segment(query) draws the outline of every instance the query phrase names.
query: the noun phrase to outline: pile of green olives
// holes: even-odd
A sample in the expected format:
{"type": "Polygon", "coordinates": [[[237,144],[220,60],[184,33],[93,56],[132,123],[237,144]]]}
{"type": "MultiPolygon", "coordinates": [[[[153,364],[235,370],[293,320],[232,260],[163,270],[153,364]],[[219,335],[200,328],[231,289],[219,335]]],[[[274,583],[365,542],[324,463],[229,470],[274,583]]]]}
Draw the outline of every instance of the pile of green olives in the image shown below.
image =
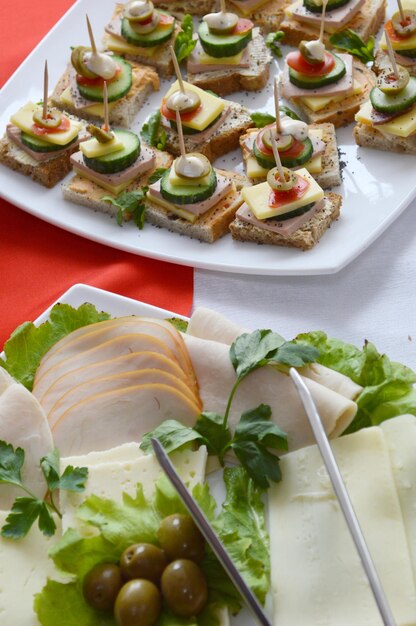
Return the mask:
{"type": "Polygon", "coordinates": [[[205,555],[205,540],[190,516],[183,514],[173,514],[162,520],[158,533],[158,546],[147,543],[135,544],[128,547],[121,556],[118,564],[110,563],[99,563],[89,571],[83,580],[83,592],[86,602],[97,611],[113,612],[117,626],[154,626],[164,605],[174,614],[180,617],[192,617],[198,615],[206,605],[208,594],[207,582],[199,564],[205,555]]]}

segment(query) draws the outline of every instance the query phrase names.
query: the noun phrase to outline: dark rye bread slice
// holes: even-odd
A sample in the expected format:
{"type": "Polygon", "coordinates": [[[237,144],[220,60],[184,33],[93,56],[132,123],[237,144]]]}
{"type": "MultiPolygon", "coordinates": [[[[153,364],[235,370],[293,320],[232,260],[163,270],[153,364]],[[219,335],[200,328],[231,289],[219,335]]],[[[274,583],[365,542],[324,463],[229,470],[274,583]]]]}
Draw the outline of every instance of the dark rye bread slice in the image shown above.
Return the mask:
{"type": "Polygon", "coordinates": [[[261,28],[264,33],[274,32],[280,29],[280,24],[284,17],[284,8],[291,3],[291,0],[270,0],[257,9],[254,9],[249,16],[244,15],[230,0],[226,0],[227,8],[243,17],[249,17],[255,24],[261,28]]]}
{"type": "Polygon", "coordinates": [[[48,188],[52,188],[70,172],[72,168],[70,161],[70,155],[80,149],[77,145],[69,147],[65,153],[47,161],[41,162],[37,162],[17,146],[5,135],[0,141],[0,162],[13,170],[31,178],[36,182],[48,188]]]}
{"type": "MultiPolygon", "coordinates": [[[[385,20],[386,0],[366,0],[359,12],[348,22],[342,30],[348,28],[353,30],[366,42],[371,35],[375,35],[385,20]]],[[[298,46],[302,40],[311,40],[316,39],[319,35],[319,26],[312,25],[301,22],[285,15],[280,25],[280,29],[285,33],[284,41],[285,45],[298,46]]],[[[324,42],[327,47],[332,48],[329,40],[331,33],[324,33],[324,42]]]]}
{"type": "MultiPolygon", "coordinates": [[[[203,154],[209,159],[211,163],[221,156],[239,147],[239,136],[253,126],[249,110],[236,102],[226,101],[231,110],[224,121],[211,136],[208,141],[204,140],[199,141],[195,135],[184,135],[186,152],[193,152],[197,151],[203,154]]],[[[179,138],[176,130],[166,126],[164,129],[167,135],[166,149],[175,156],[180,156],[179,138]]]]}
{"type": "MultiPolygon", "coordinates": [[[[137,113],[142,107],[145,101],[153,91],[158,91],[160,87],[159,77],[154,69],[146,66],[139,66],[137,63],[131,62],[132,68],[132,86],[127,95],[120,99],[112,109],[109,114],[110,123],[118,126],[127,127],[131,126],[137,113]]],[[[94,121],[102,121],[104,117],[98,117],[89,113],[85,110],[69,106],[61,101],[61,96],[70,83],[70,64],[58,82],[49,100],[50,104],[60,109],[76,115],[81,118],[94,121]]]]}
{"type": "MultiPolygon", "coordinates": [[[[380,49],[376,53],[374,62],[372,67],[372,71],[377,75],[383,70],[392,70],[392,67],[387,51],[380,49]]],[[[411,76],[416,76],[416,59],[406,58],[406,62],[402,63],[405,57],[401,58],[399,54],[398,58],[395,54],[397,63],[402,66],[406,68],[411,76]]]]}
{"type": "MultiPolygon", "coordinates": [[[[325,151],[322,155],[322,171],[316,174],[312,174],[313,177],[324,190],[341,184],[341,176],[335,129],[334,125],[330,123],[323,123],[321,124],[311,124],[310,129],[322,129],[322,140],[326,146],[325,151]]],[[[259,129],[249,129],[246,134],[240,136],[240,144],[242,151],[243,160],[245,164],[252,153],[245,144],[245,140],[252,134],[256,134],[259,129]]],[[[257,184],[266,180],[266,177],[250,178],[251,184],[257,184]]]]}
{"type": "Polygon", "coordinates": [[[193,224],[185,219],[180,217],[147,199],[145,216],[146,222],[158,227],[164,228],[170,231],[193,238],[206,243],[212,243],[228,233],[229,226],[235,216],[236,211],[243,202],[240,190],[245,186],[250,184],[247,178],[240,174],[221,170],[217,170],[218,173],[231,179],[234,184],[234,189],[218,203],[198,218],[193,224]]]}
{"type": "Polygon", "coordinates": [[[363,103],[368,100],[370,92],[375,83],[375,76],[372,71],[354,57],[353,62],[353,76],[362,83],[363,90],[361,94],[353,95],[343,98],[342,101],[329,103],[325,108],[315,112],[310,109],[301,99],[297,98],[289,99],[300,111],[308,123],[332,123],[336,128],[347,125],[353,122],[355,114],[363,103]]]}
{"type": "Polygon", "coordinates": [[[163,1],[158,1],[154,2],[155,8],[165,10],[181,20],[185,14],[188,14],[201,17],[216,10],[217,6],[217,0],[189,0],[179,1],[173,0],[163,1]]]}
{"type": "MultiPolygon", "coordinates": [[[[118,212],[118,207],[109,202],[103,200],[103,196],[111,196],[112,194],[95,183],[78,175],[74,175],[68,182],[63,184],[62,189],[64,199],[110,215],[115,218],[118,212]]],[[[156,163],[155,168],[148,171],[134,181],[126,188],[126,192],[132,191],[148,184],[148,179],[157,168],[169,168],[173,159],[170,154],[152,148],[156,155],[156,163]]],[[[126,221],[131,220],[131,215],[124,213],[122,218],[126,221]]]]}
{"type": "Polygon", "coordinates": [[[413,135],[406,138],[390,135],[384,135],[373,127],[367,124],[357,123],[353,130],[353,135],[356,142],[359,146],[371,148],[388,152],[411,154],[416,154],[416,135],[413,135]]]}
{"type": "Polygon", "coordinates": [[[237,217],[230,225],[230,229],[233,239],[240,241],[246,241],[261,244],[282,246],[299,248],[303,250],[308,250],[314,247],[330,226],[333,221],[339,218],[342,201],[342,196],[328,191],[325,195],[325,202],[322,208],[314,214],[312,218],[290,236],[285,236],[281,234],[268,231],[253,225],[245,222],[237,217]]]}
{"type": "Polygon", "coordinates": [[[188,72],[187,77],[187,81],[203,89],[211,90],[220,96],[225,96],[237,91],[253,91],[263,89],[267,84],[269,77],[269,68],[271,60],[271,55],[265,44],[265,40],[261,35],[258,28],[253,31],[253,38],[249,45],[249,52],[250,66],[246,68],[222,69],[214,71],[195,73],[188,72]]]}

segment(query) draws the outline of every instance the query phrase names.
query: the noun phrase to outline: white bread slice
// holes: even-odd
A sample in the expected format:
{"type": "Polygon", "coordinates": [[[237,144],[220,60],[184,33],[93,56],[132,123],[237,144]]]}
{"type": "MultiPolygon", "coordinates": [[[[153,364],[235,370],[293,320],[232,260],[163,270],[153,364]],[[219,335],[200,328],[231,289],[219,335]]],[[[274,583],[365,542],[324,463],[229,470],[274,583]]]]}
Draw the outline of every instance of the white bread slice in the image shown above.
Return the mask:
{"type": "Polygon", "coordinates": [[[315,246],[330,226],[332,222],[339,217],[342,200],[342,196],[328,191],[325,195],[325,203],[321,210],[316,212],[310,220],[294,233],[288,236],[268,231],[243,221],[237,217],[230,225],[230,229],[233,239],[241,241],[248,241],[263,244],[301,248],[303,250],[308,250],[315,246]]]}
{"type": "Polygon", "coordinates": [[[274,32],[280,29],[280,25],[284,17],[284,8],[291,3],[291,0],[270,0],[257,9],[251,12],[249,16],[244,15],[232,2],[231,0],[226,1],[227,9],[238,14],[243,17],[249,17],[256,25],[260,27],[264,33],[274,32]]]}
{"type": "MultiPolygon", "coordinates": [[[[311,124],[310,129],[322,129],[322,140],[326,145],[325,151],[322,155],[322,172],[315,174],[311,174],[322,188],[327,189],[341,184],[341,177],[338,152],[335,129],[333,124],[329,123],[311,124]]],[[[257,133],[259,129],[249,129],[246,134],[240,136],[240,144],[242,151],[243,160],[246,165],[248,159],[253,153],[246,148],[245,141],[251,134],[257,133]]],[[[250,178],[251,184],[257,184],[266,180],[265,176],[257,178],[250,178]]]]}
{"type": "Polygon", "coordinates": [[[225,96],[237,91],[254,91],[263,89],[267,84],[269,77],[269,68],[271,60],[271,55],[265,44],[265,40],[261,35],[257,27],[253,33],[253,38],[249,45],[249,49],[250,67],[246,68],[222,69],[214,71],[195,73],[188,72],[187,77],[187,81],[203,89],[211,90],[221,96],[225,96]]]}
{"type": "MultiPolygon", "coordinates": [[[[102,200],[103,196],[107,196],[111,194],[95,183],[78,175],[76,175],[67,182],[63,184],[62,189],[63,195],[66,200],[79,204],[110,215],[114,218],[118,212],[118,208],[111,203],[102,200]]],[[[173,160],[171,155],[165,152],[152,148],[156,155],[156,164],[155,169],[162,168],[169,168],[173,160]]],[[[153,169],[138,178],[127,187],[125,191],[127,192],[147,185],[148,180],[154,171],[153,169]]],[[[129,221],[132,215],[124,214],[123,217],[125,221],[129,221]]]]}
{"type": "MultiPolygon", "coordinates": [[[[147,66],[139,65],[131,61],[132,69],[132,86],[128,94],[119,100],[109,113],[109,120],[111,124],[130,128],[136,115],[143,105],[148,96],[154,91],[158,91],[160,85],[158,76],[155,70],[147,66]]],[[[102,121],[103,117],[98,117],[90,113],[86,110],[81,110],[69,106],[61,101],[61,96],[69,84],[69,66],[59,80],[49,100],[50,104],[60,109],[76,115],[81,118],[91,120],[97,120],[102,121]]]]}
{"type": "MultiPolygon", "coordinates": [[[[194,136],[190,136],[184,135],[186,152],[191,152],[196,150],[203,154],[209,159],[211,163],[221,156],[239,147],[239,139],[240,135],[253,125],[250,114],[247,108],[235,102],[228,101],[227,103],[231,109],[230,113],[208,141],[196,146],[194,136]]],[[[175,156],[180,156],[179,140],[177,131],[168,127],[164,128],[167,134],[167,138],[166,149],[175,156]]]]}
{"type": "Polygon", "coordinates": [[[378,131],[373,127],[367,124],[357,123],[353,130],[354,139],[359,146],[390,152],[412,154],[416,154],[416,135],[412,135],[406,138],[392,135],[385,135],[378,131]]]}
{"type": "MultiPolygon", "coordinates": [[[[381,71],[386,69],[391,70],[392,68],[390,60],[387,51],[379,49],[376,54],[372,69],[373,72],[378,75],[381,71]]],[[[416,76],[416,58],[414,59],[408,58],[408,62],[403,66],[408,70],[410,75],[416,76]]],[[[399,59],[396,58],[398,64],[401,64],[399,59]]]]}
{"type": "Polygon", "coordinates": [[[159,205],[152,203],[147,197],[146,206],[146,221],[156,226],[161,227],[173,232],[191,237],[207,243],[212,243],[223,236],[228,233],[228,229],[230,222],[235,218],[235,213],[243,201],[240,191],[243,187],[250,184],[247,178],[243,175],[232,172],[217,170],[217,172],[233,180],[234,186],[234,190],[213,207],[201,216],[193,223],[170,212],[159,205]]]}
{"type": "MultiPolygon", "coordinates": [[[[342,30],[349,28],[353,30],[366,42],[371,35],[375,35],[378,31],[385,19],[386,5],[386,0],[366,0],[360,11],[350,20],[342,30]]],[[[280,29],[285,33],[284,42],[285,45],[298,46],[302,40],[308,40],[317,39],[319,35],[319,26],[312,25],[303,23],[285,15],[280,25],[280,29]]],[[[332,48],[329,40],[331,33],[324,32],[324,42],[327,47],[332,48]]]]}
{"type": "Polygon", "coordinates": [[[363,103],[368,100],[370,92],[375,83],[375,76],[372,71],[354,57],[353,62],[353,76],[362,82],[363,91],[359,94],[346,97],[340,102],[332,102],[322,109],[315,112],[310,109],[301,99],[297,98],[289,99],[299,110],[308,123],[332,123],[336,128],[347,125],[353,122],[355,114],[363,103]]]}

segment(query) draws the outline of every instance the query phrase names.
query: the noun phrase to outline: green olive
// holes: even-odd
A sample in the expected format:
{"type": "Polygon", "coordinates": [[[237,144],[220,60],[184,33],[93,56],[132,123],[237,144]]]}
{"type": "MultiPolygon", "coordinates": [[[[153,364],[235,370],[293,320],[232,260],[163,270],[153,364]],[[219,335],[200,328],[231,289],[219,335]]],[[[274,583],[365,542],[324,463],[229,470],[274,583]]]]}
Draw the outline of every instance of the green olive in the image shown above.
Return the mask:
{"type": "Polygon", "coordinates": [[[289,169],[283,166],[284,179],[285,177],[284,183],[281,179],[279,170],[277,167],[269,170],[267,177],[267,181],[270,187],[275,191],[288,191],[294,187],[296,183],[297,179],[296,174],[289,169]]]}
{"type": "Polygon", "coordinates": [[[181,113],[188,113],[196,110],[200,107],[201,103],[201,99],[199,95],[195,92],[190,90],[185,90],[185,92],[178,90],[171,94],[167,100],[166,105],[169,110],[174,112],[178,111],[181,113]]]}
{"type": "Polygon", "coordinates": [[[114,139],[114,135],[109,129],[108,131],[93,124],[89,124],[86,129],[98,142],[103,144],[108,143],[114,139]]]}
{"type": "Polygon", "coordinates": [[[120,568],[114,564],[105,563],[97,565],[88,572],[84,579],[83,586],[83,592],[86,602],[91,606],[96,609],[104,611],[111,611],[121,588],[123,584],[120,568]]]}
{"type": "Polygon", "coordinates": [[[91,53],[91,48],[83,46],[78,46],[73,49],[71,56],[71,62],[74,68],[78,74],[86,78],[93,79],[97,78],[98,75],[89,69],[84,61],[84,55],[87,53],[91,53]]]}
{"type": "Polygon", "coordinates": [[[400,12],[396,12],[391,19],[394,31],[400,36],[404,37],[409,36],[415,33],[416,29],[416,10],[404,10],[403,12],[405,19],[403,22],[400,12]]]}
{"type": "Polygon", "coordinates": [[[239,20],[238,15],[230,12],[224,12],[220,11],[220,12],[208,14],[202,19],[207,23],[210,33],[216,35],[226,35],[232,33],[236,26],[239,20]]]}
{"type": "Polygon", "coordinates": [[[169,560],[180,559],[188,559],[198,562],[203,559],[205,551],[205,541],[202,535],[192,519],[189,515],[181,514],[173,514],[162,520],[158,533],[158,539],[161,547],[165,552],[169,560]]]}
{"type": "Polygon", "coordinates": [[[136,23],[140,23],[147,22],[152,17],[154,10],[154,6],[152,2],[148,2],[144,0],[132,0],[124,6],[124,16],[131,22],[136,23]]]}
{"type": "Polygon", "coordinates": [[[136,578],[149,580],[159,585],[162,573],[168,562],[164,551],[152,544],[144,543],[140,544],[135,544],[126,549],[123,553],[120,560],[120,566],[124,579],[129,580],[136,578]]]}
{"type": "Polygon", "coordinates": [[[167,566],[162,575],[161,584],[162,593],[165,601],[174,614],[181,617],[190,617],[198,615],[203,609],[207,601],[208,593],[207,584],[203,573],[199,566],[192,561],[184,559],[174,561],[167,566]]]}
{"type": "Polygon", "coordinates": [[[47,109],[46,117],[43,117],[43,109],[41,108],[35,111],[33,115],[33,120],[35,124],[44,128],[51,129],[59,127],[62,121],[62,116],[60,112],[55,109],[47,109]]]}
{"type": "Polygon", "coordinates": [[[155,584],[147,580],[136,579],[128,582],[121,588],[116,600],[114,610],[114,616],[118,626],[153,626],[158,619],[161,609],[162,603],[160,591],[155,584]]]}
{"type": "Polygon", "coordinates": [[[399,75],[398,77],[394,74],[393,70],[388,69],[381,72],[377,78],[376,83],[377,87],[384,93],[389,94],[394,94],[402,91],[406,87],[408,83],[410,78],[408,70],[404,67],[398,66],[399,75]]]}
{"type": "Polygon", "coordinates": [[[313,65],[319,65],[323,63],[323,60],[317,58],[312,55],[307,45],[309,43],[306,41],[302,41],[299,45],[299,51],[304,59],[310,64],[313,65]]]}
{"type": "Polygon", "coordinates": [[[136,21],[131,23],[131,26],[136,33],[141,34],[146,34],[152,32],[156,29],[159,24],[160,20],[160,15],[158,12],[154,12],[152,19],[148,22],[142,24],[142,23],[136,21]]]}
{"type": "Polygon", "coordinates": [[[293,143],[294,140],[292,135],[287,135],[276,133],[275,125],[264,128],[264,130],[261,139],[265,146],[272,150],[272,145],[271,134],[273,131],[275,139],[277,148],[280,151],[284,151],[289,149],[293,143]]]}

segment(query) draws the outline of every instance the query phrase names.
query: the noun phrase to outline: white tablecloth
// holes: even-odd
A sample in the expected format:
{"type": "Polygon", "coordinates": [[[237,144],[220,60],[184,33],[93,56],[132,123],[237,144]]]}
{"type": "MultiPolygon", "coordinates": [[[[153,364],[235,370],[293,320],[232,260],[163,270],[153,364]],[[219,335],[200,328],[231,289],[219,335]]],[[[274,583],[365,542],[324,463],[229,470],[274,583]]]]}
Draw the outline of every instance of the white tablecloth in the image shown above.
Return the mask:
{"type": "Polygon", "coordinates": [[[291,338],[300,332],[323,329],[327,334],[361,346],[365,338],[374,342],[380,351],[386,353],[391,359],[402,362],[416,369],[416,203],[414,202],[385,233],[351,264],[337,274],[322,276],[290,276],[286,277],[254,276],[195,270],[195,286],[194,307],[203,305],[215,309],[249,329],[262,328],[271,328],[287,338],[291,338]]]}

